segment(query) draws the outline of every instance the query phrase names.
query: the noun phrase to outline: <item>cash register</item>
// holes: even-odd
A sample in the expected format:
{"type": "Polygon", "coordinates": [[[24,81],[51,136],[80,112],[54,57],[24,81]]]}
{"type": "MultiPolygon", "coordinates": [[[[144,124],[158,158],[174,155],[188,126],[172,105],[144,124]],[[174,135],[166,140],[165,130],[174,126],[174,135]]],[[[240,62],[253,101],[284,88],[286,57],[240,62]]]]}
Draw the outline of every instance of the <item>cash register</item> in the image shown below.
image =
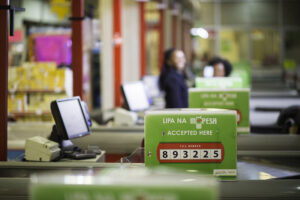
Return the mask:
{"type": "Polygon", "coordinates": [[[142,82],[143,81],[136,81],[134,82],[122,83],[121,88],[122,96],[124,100],[123,109],[116,109],[115,114],[115,124],[120,125],[135,125],[135,124],[139,125],[143,125],[144,123],[144,111],[149,110],[150,106],[144,86],[142,82]]]}
{"type": "Polygon", "coordinates": [[[58,143],[62,151],[62,158],[80,159],[95,158],[97,152],[94,151],[82,150],[71,142],[71,140],[76,138],[85,136],[91,133],[90,129],[91,123],[86,107],[79,97],[73,97],[71,98],[59,99],[51,102],[51,110],[53,117],[55,121],[55,125],[53,126],[51,134],[49,139],[53,141],[58,143]]]}

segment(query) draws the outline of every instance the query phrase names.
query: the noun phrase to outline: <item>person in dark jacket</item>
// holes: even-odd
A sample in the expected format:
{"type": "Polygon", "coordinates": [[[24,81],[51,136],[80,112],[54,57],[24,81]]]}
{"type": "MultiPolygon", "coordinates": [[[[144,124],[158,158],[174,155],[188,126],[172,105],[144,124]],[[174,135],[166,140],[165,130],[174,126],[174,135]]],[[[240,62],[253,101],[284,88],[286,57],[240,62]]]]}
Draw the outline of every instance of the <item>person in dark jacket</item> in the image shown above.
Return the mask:
{"type": "Polygon", "coordinates": [[[164,61],[162,70],[159,79],[159,85],[161,90],[165,92],[166,108],[188,108],[188,90],[184,80],[183,72],[185,65],[185,57],[183,52],[172,48],[166,51],[164,55],[164,61]]]}

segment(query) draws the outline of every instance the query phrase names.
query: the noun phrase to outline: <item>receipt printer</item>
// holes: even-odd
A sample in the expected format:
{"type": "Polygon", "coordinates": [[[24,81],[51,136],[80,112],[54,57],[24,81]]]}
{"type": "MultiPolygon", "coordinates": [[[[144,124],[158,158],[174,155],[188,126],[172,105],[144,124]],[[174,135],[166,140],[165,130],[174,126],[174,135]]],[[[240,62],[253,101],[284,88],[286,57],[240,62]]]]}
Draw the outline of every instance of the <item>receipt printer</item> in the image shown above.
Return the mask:
{"type": "Polygon", "coordinates": [[[29,138],[26,140],[25,147],[25,159],[28,161],[51,161],[57,159],[60,155],[60,151],[59,144],[55,142],[48,140],[45,138],[38,136],[34,136],[36,137],[29,138]]]}
{"type": "Polygon", "coordinates": [[[126,125],[130,126],[131,125],[135,125],[137,121],[138,117],[138,115],[136,113],[129,111],[126,110],[121,108],[117,108],[115,111],[115,117],[114,115],[115,124],[118,125],[126,125]]]}

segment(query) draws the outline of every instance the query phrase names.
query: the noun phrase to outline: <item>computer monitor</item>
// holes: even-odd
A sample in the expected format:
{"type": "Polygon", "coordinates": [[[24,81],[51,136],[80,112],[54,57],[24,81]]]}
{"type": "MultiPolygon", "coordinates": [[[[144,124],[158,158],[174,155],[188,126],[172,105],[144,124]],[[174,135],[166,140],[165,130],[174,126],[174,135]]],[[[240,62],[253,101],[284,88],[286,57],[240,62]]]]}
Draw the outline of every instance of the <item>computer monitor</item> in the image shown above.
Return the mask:
{"type": "MultiPolygon", "coordinates": [[[[50,138],[51,139],[61,144],[62,148],[64,145],[64,140],[68,140],[84,136],[90,134],[90,130],[88,120],[86,117],[86,115],[80,99],[79,97],[73,97],[71,98],[59,99],[51,102],[51,110],[53,117],[55,121],[55,125],[53,128],[50,138]]],[[[70,145],[70,142],[67,143],[70,145]]]]}
{"type": "Polygon", "coordinates": [[[133,82],[122,84],[121,89],[124,100],[125,108],[131,111],[133,111],[135,112],[147,110],[150,106],[148,100],[143,83],[141,82],[143,81],[135,81],[137,82],[133,82]]]}

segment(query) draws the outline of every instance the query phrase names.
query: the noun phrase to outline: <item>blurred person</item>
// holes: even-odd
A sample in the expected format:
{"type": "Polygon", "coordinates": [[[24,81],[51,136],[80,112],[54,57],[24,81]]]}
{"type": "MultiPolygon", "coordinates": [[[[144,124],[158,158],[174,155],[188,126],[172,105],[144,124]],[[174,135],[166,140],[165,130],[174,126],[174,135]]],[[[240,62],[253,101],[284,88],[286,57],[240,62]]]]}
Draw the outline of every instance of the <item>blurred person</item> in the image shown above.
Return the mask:
{"type": "Polygon", "coordinates": [[[217,57],[214,58],[208,62],[209,67],[210,66],[213,66],[214,70],[214,77],[228,77],[230,74],[232,70],[232,66],[230,62],[228,60],[217,57]]]}
{"type": "Polygon", "coordinates": [[[184,108],[188,107],[188,90],[184,80],[183,71],[185,66],[185,62],[186,62],[184,53],[181,51],[173,48],[165,51],[164,55],[164,59],[163,66],[159,79],[159,85],[161,90],[165,92],[166,108],[184,108]]]}

